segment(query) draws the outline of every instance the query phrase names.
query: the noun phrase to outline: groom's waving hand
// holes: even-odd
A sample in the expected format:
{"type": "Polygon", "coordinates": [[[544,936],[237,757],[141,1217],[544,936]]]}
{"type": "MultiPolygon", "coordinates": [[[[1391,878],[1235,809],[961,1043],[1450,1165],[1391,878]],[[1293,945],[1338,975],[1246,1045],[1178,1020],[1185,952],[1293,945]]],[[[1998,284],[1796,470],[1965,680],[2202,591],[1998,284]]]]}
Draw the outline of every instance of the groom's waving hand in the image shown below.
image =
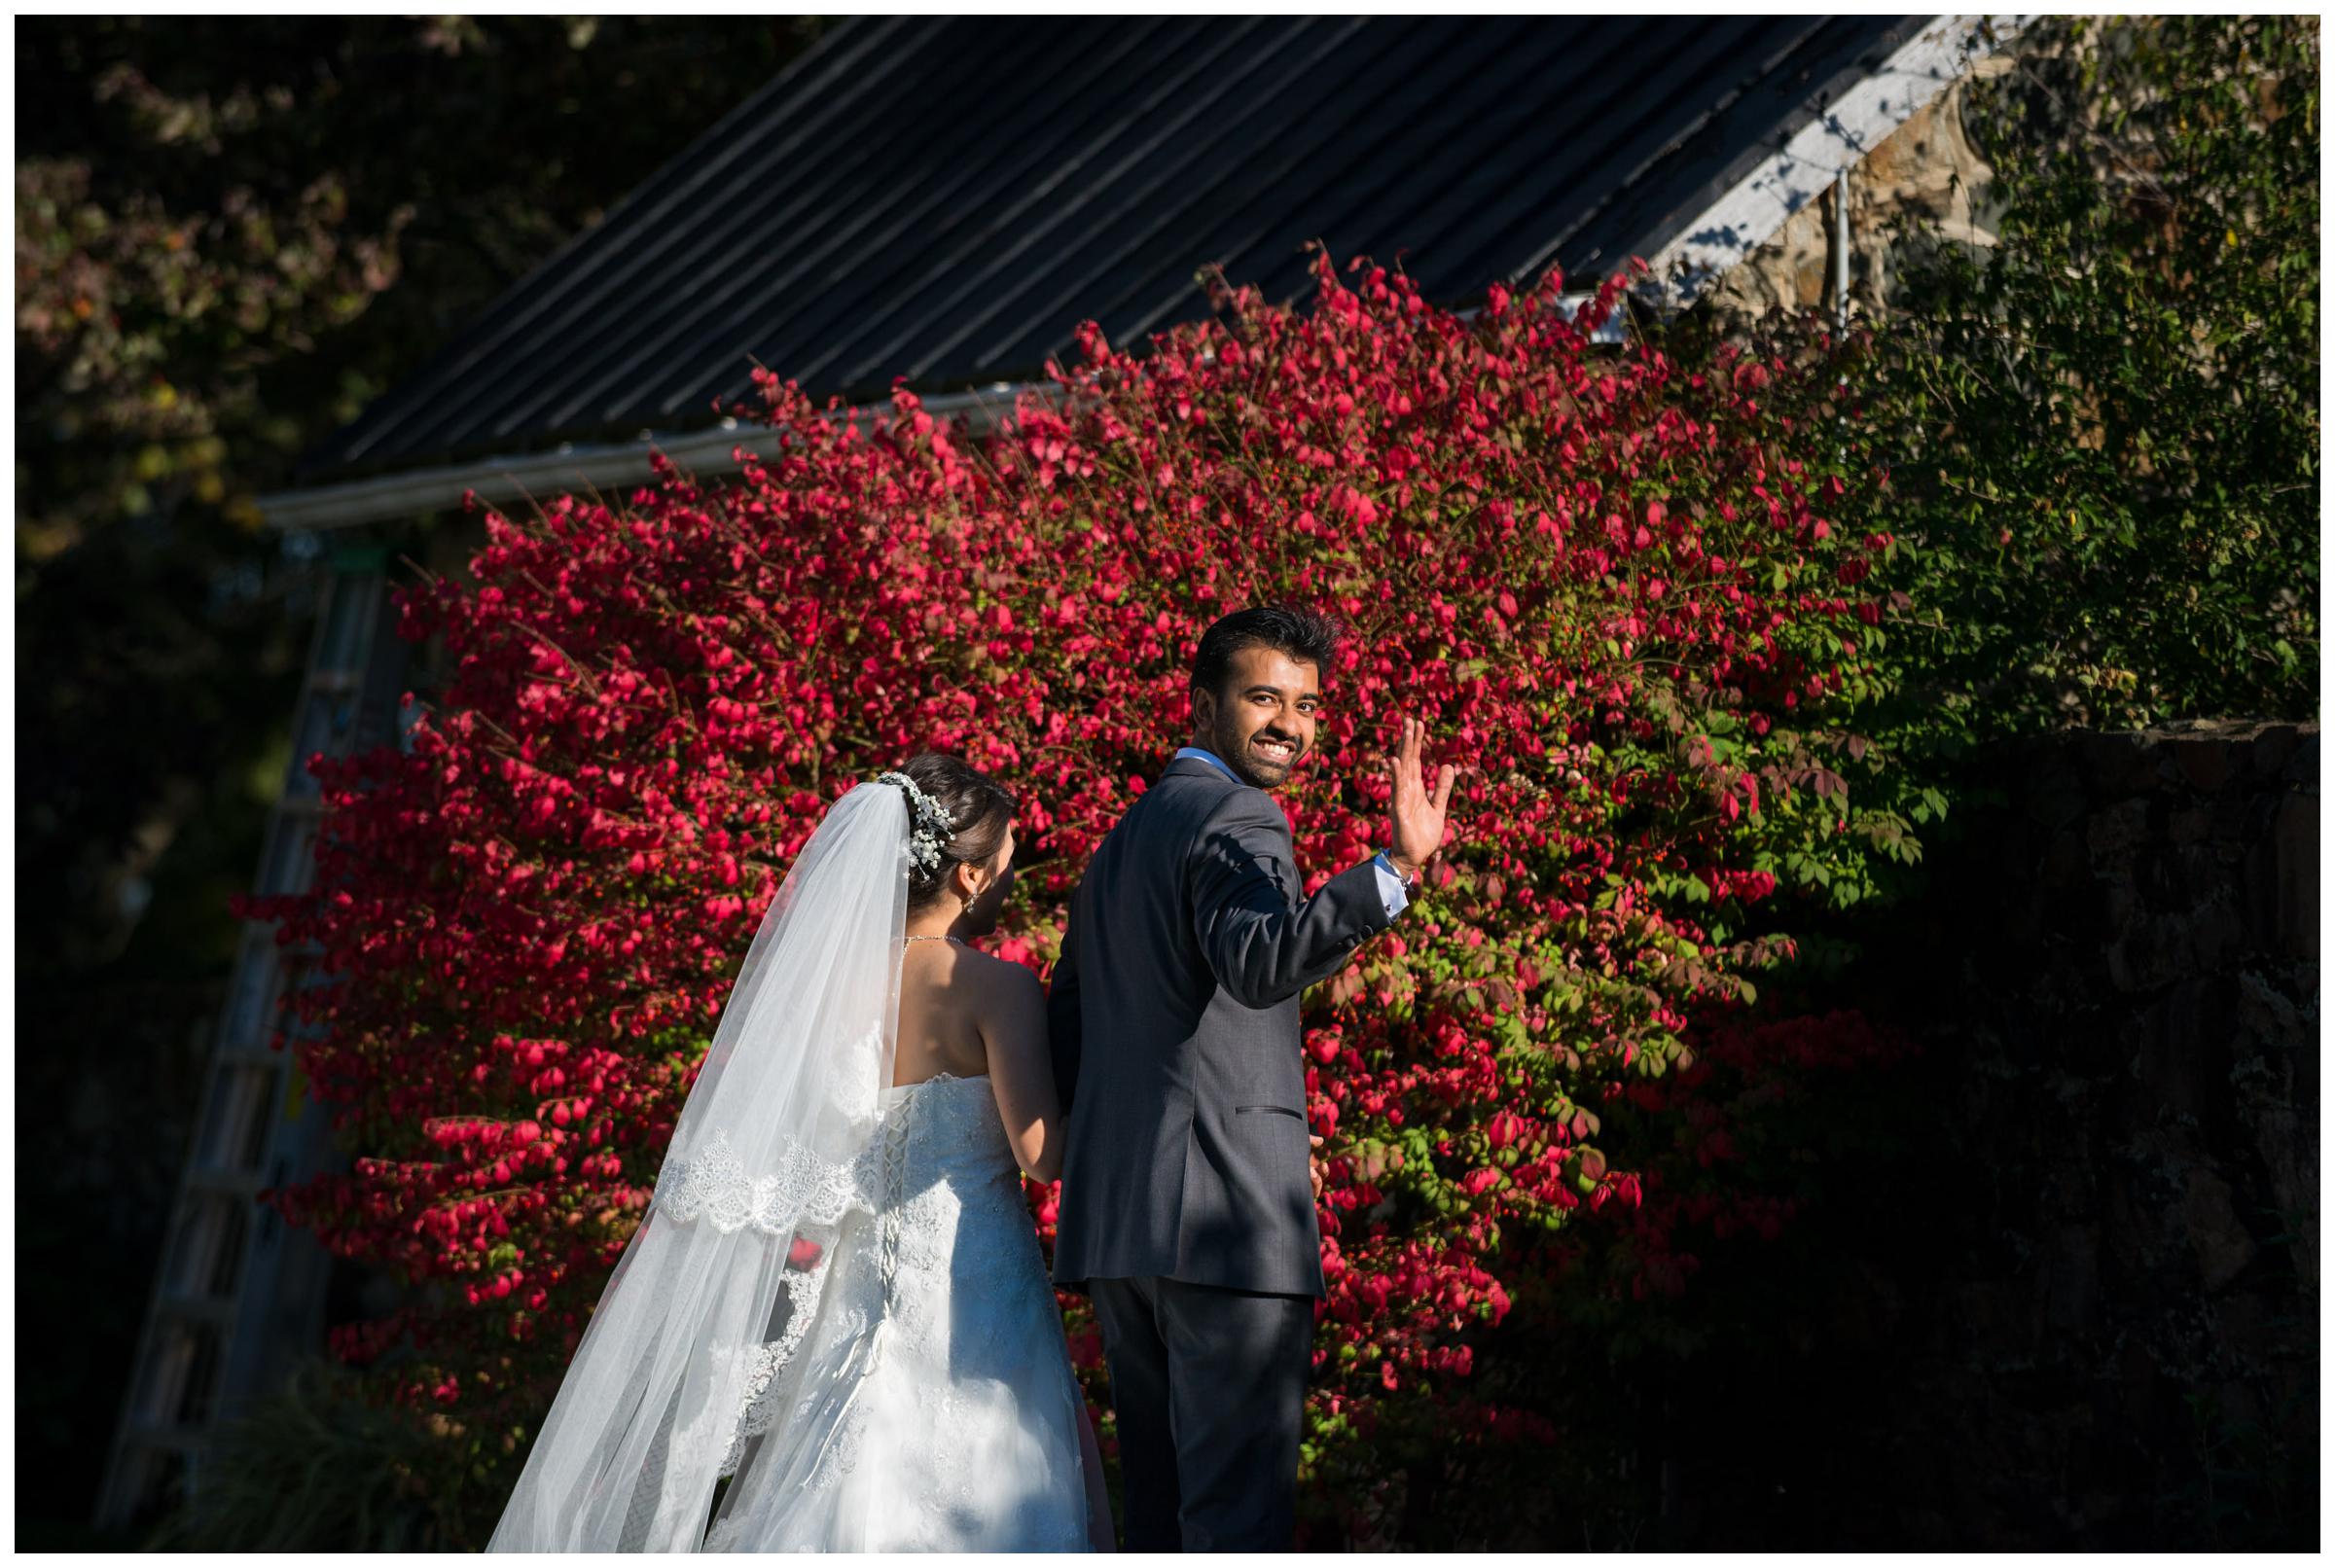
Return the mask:
{"type": "MultiPolygon", "coordinates": [[[[1219,987],[1249,1009],[1268,1009],[1339,971],[1369,930],[1339,923],[1344,906],[1337,900],[1297,899],[1287,817],[1262,789],[1233,791],[1203,840],[1193,877],[1195,925],[1219,987]]],[[[1446,765],[1432,798],[1422,787],[1418,769],[1423,724],[1406,719],[1400,750],[1392,763],[1394,842],[1383,857],[1404,884],[1415,881],[1419,868],[1440,846],[1455,770],[1446,765]]],[[[1388,920],[1401,906],[1389,900],[1388,920]]]]}
{"type": "Polygon", "coordinates": [[[1389,846],[1305,897],[1285,814],[1271,798],[1313,744],[1336,628],[1306,613],[1274,608],[1228,615],[1203,635],[1193,674],[1194,736],[1098,847],[1076,895],[1049,1003],[1059,1086],[1072,1106],[1055,1259],[1058,1284],[1086,1284],[1095,1300],[1110,1364],[1127,1479],[1129,1550],[1286,1549],[1293,1529],[1297,1451],[1319,1273],[1298,995],[1344,967],[1361,942],[1391,924],[1444,836],[1454,769],[1444,766],[1430,791],[1419,769],[1424,726],[1406,720],[1393,762],[1389,846]]]}

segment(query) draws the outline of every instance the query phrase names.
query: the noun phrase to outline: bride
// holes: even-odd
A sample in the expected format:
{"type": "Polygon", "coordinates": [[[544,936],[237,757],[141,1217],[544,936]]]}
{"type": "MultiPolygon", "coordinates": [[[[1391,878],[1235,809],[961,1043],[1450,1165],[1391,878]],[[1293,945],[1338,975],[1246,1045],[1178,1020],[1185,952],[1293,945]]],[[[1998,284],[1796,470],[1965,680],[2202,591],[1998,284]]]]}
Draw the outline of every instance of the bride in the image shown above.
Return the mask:
{"type": "Polygon", "coordinates": [[[493,1550],[1111,1550],[1112,1531],[1098,1459],[1019,1174],[1056,1179],[1063,1123],[1049,1063],[1040,986],[1027,970],[976,953],[962,940],[991,931],[1012,880],[1012,795],[955,757],[928,752],[837,801],[802,852],[758,930],[678,1123],[648,1211],[610,1279],[488,1548],[493,1550]]]}

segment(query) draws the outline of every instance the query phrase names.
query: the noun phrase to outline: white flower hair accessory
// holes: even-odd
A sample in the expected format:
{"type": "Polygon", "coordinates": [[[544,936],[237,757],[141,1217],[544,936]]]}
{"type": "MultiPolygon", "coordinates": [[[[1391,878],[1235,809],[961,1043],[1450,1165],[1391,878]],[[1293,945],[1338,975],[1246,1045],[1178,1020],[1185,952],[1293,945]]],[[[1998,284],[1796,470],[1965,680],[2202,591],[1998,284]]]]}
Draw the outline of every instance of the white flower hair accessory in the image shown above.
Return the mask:
{"type": "Polygon", "coordinates": [[[912,829],[909,846],[909,857],[916,867],[928,873],[937,873],[941,862],[943,847],[953,833],[955,825],[951,815],[905,772],[887,771],[879,776],[878,782],[894,785],[907,794],[912,813],[912,829]]]}

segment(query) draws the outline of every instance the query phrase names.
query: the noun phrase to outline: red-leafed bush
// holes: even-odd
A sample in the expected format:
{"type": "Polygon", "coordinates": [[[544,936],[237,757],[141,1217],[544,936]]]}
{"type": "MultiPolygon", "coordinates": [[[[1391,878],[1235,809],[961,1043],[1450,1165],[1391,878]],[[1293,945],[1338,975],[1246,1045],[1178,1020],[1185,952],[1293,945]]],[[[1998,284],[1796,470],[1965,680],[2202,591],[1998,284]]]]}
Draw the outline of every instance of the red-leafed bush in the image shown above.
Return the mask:
{"type": "Polygon", "coordinates": [[[856,424],[766,378],[778,452],[716,486],[668,471],[621,508],[564,498],[531,520],[490,514],[473,584],[432,583],[405,598],[405,633],[443,639],[447,677],[399,752],[322,768],[330,812],[315,893],[256,909],[323,952],[303,1063],[361,1158],[277,1201],[342,1255],[394,1270],[419,1287],[396,1321],[341,1330],[341,1348],[448,1431],[465,1465],[504,1466],[522,1444],[642,1204],[731,976],[783,868],[838,794],[926,744],[956,750],[1014,784],[1039,863],[994,949],[1042,970],[1086,856],[1188,731],[1187,669],[1201,629],[1235,606],[1300,599],[1349,622],[1316,754],[1285,797],[1310,880],[1366,856],[1384,837],[1383,748],[1399,713],[1427,719],[1436,760],[1463,765],[1455,845],[1398,929],[1306,1002],[1311,1123],[1325,1137],[1325,1270],[1309,1449],[1312,1536],[1384,1537],[1410,1467],[1527,1455],[1565,1435],[1526,1362],[1562,1353],[1575,1310],[1636,1312],[1687,1286],[1699,1236],[1775,1232],[1789,1196],[1740,1170],[1745,1126],[1804,1077],[1880,1052],[1858,1020],[1763,1018],[1753,980],[1793,948],[1763,909],[1850,896],[1904,825],[1851,796],[1879,760],[1840,721],[1872,682],[1884,608],[1868,576],[1890,543],[1839,525],[1849,492],[1821,369],[1725,356],[1702,369],[1588,344],[1619,283],[1575,321],[1549,280],[1464,318],[1426,304],[1401,275],[1323,265],[1310,312],[1220,289],[1217,318],[1130,356],[1086,334],[1084,362],[978,441],[899,394],[890,419],[856,424]]]}

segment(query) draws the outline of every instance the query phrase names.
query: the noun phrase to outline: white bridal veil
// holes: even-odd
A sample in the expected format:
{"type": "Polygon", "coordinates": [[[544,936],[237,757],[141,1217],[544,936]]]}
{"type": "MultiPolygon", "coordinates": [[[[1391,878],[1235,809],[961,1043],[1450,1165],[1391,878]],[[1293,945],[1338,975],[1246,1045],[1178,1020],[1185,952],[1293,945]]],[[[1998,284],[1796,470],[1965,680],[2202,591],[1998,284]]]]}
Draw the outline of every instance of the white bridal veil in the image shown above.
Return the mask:
{"type": "Polygon", "coordinates": [[[736,1467],[744,1442],[806,1393],[780,1373],[815,1309],[842,1217],[864,1198],[882,1091],[892,1073],[911,817],[901,790],[876,782],[857,786],[830,808],[774,898],[747,953],[701,1070],[679,1118],[650,1209],[614,1270],[491,1540],[488,1550],[692,1550],[700,1547],[716,1481],[736,1467]]]}

